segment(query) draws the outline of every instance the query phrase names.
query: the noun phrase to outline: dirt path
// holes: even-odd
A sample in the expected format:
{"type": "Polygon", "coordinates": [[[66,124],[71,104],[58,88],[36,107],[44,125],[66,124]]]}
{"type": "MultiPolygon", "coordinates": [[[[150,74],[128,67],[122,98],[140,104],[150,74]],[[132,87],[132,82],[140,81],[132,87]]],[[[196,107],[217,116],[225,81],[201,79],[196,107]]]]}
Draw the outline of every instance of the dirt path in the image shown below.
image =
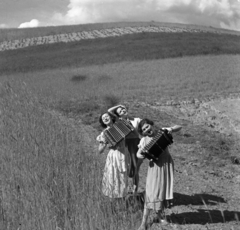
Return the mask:
{"type": "MultiPolygon", "coordinates": [[[[203,146],[198,141],[191,144],[176,143],[172,145],[170,150],[174,159],[175,165],[175,200],[174,207],[167,212],[171,220],[175,225],[166,227],[166,229],[197,229],[201,230],[208,229],[233,229],[237,230],[240,229],[240,222],[238,221],[240,217],[240,202],[239,198],[240,192],[240,164],[233,164],[228,157],[223,160],[222,167],[214,166],[214,162],[207,164],[201,161],[205,153],[203,146]]],[[[236,139],[236,141],[240,140],[240,134],[239,130],[240,124],[240,98],[236,98],[218,99],[206,102],[183,103],[176,106],[155,106],[155,108],[189,121],[197,125],[199,124],[215,131],[227,134],[236,139]]],[[[158,229],[154,227],[150,229],[158,229]]]]}
{"type": "MultiPolygon", "coordinates": [[[[174,188],[175,194],[174,206],[170,209],[165,210],[171,224],[161,228],[158,223],[153,223],[151,216],[149,222],[149,230],[160,229],[205,230],[240,230],[240,202],[239,198],[240,192],[240,165],[231,163],[229,159],[223,160],[220,168],[219,165],[214,166],[214,162],[203,162],[205,150],[200,142],[184,143],[177,141],[169,148],[175,163],[175,184],[174,188]]],[[[238,97],[233,99],[219,100],[195,104],[187,104],[175,107],[173,106],[155,106],[155,108],[164,111],[195,123],[200,124],[220,132],[229,132],[229,136],[239,132],[240,100],[238,97]]],[[[52,112],[64,123],[73,127],[78,130],[79,134],[84,133],[84,147],[89,153],[96,154],[98,145],[95,140],[99,132],[91,126],[83,124],[80,120],[70,119],[56,112],[52,112]]],[[[148,160],[145,160],[140,171],[140,191],[144,191],[145,187],[145,182],[148,164],[148,160]]],[[[141,220],[141,216],[138,215],[136,222],[136,230],[141,220]]],[[[104,162],[104,156],[100,159],[104,162]]]]}

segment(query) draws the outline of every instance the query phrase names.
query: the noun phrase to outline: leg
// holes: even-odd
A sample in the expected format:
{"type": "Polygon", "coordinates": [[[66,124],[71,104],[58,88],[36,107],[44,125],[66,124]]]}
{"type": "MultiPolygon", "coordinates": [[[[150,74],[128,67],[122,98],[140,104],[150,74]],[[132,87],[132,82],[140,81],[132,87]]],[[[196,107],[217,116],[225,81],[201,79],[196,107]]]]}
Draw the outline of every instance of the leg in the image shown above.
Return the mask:
{"type": "Polygon", "coordinates": [[[138,150],[139,139],[137,138],[133,138],[131,139],[127,139],[126,141],[132,162],[133,172],[133,181],[134,191],[132,192],[137,192],[138,188],[139,178],[139,169],[142,162],[142,160],[138,159],[137,160],[136,154],[138,150]]]}
{"type": "Polygon", "coordinates": [[[149,216],[150,209],[149,209],[145,207],[144,210],[142,221],[142,222],[138,230],[146,230],[148,216],[149,216]]]}
{"type": "Polygon", "coordinates": [[[160,224],[161,222],[161,225],[167,225],[168,223],[166,219],[165,212],[164,211],[164,207],[161,207],[163,208],[159,210],[157,214],[158,218],[160,224]]]}
{"type": "Polygon", "coordinates": [[[127,157],[128,161],[128,176],[131,178],[133,178],[135,174],[136,162],[136,157],[134,145],[134,139],[126,139],[126,145],[128,149],[128,150],[129,153],[127,157]]]}
{"type": "Polygon", "coordinates": [[[137,159],[137,163],[134,176],[133,179],[133,183],[135,186],[134,192],[137,192],[138,191],[139,179],[139,173],[140,167],[143,161],[142,159],[137,159]]]}
{"type": "MultiPolygon", "coordinates": [[[[125,157],[126,162],[127,166],[127,174],[129,178],[133,178],[134,176],[134,168],[133,161],[130,151],[125,157]]],[[[127,144],[127,141],[126,142],[127,144]]]]}

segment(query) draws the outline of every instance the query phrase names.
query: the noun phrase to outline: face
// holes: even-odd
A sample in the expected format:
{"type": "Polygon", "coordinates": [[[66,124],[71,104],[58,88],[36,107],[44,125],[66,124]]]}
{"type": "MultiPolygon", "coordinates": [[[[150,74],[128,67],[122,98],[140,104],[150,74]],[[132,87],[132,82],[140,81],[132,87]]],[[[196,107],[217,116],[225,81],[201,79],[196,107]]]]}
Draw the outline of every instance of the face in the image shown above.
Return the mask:
{"type": "Polygon", "coordinates": [[[128,114],[126,108],[122,107],[119,107],[119,109],[118,107],[116,111],[117,113],[120,117],[127,116],[128,114]]]}
{"type": "Polygon", "coordinates": [[[108,126],[108,125],[112,124],[112,120],[109,114],[106,113],[102,115],[102,120],[104,124],[108,126]]]}
{"type": "Polygon", "coordinates": [[[153,129],[152,125],[145,123],[142,127],[142,135],[145,136],[151,136],[153,133],[153,129]]]}

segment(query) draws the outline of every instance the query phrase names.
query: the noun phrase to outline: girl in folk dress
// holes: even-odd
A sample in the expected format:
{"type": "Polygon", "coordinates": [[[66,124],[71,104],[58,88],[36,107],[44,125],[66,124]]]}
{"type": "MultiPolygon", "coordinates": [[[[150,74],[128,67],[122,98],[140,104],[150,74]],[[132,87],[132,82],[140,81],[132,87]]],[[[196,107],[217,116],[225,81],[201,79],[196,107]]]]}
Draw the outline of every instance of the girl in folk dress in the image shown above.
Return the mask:
{"type": "Polygon", "coordinates": [[[139,118],[133,118],[129,116],[127,109],[124,105],[118,105],[108,109],[108,112],[116,116],[121,119],[123,118],[124,119],[130,122],[134,129],[134,132],[127,136],[125,142],[128,149],[129,154],[126,159],[128,167],[128,176],[132,178],[133,178],[133,193],[137,192],[139,183],[139,170],[143,160],[136,157],[136,154],[138,150],[138,145],[140,140],[140,136],[138,133],[138,128],[139,122],[142,120],[139,118]]]}
{"type": "MultiPolygon", "coordinates": [[[[160,155],[157,161],[150,161],[149,164],[146,181],[146,195],[145,200],[144,211],[141,225],[139,230],[145,230],[146,228],[147,220],[150,210],[153,210],[157,212],[158,218],[161,224],[168,224],[164,217],[164,206],[166,202],[173,199],[173,182],[174,164],[171,156],[167,147],[160,155]]],[[[143,119],[139,125],[139,132],[143,137],[140,141],[139,145],[139,149],[137,153],[137,158],[145,158],[145,152],[144,148],[154,137],[158,131],[154,126],[154,124],[151,120],[147,119],[143,119]]],[[[182,126],[175,126],[167,128],[161,128],[163,129],[167,129],[169,133],[176,132],[181,130],[182,126]]]]}
{"type": "MultiPolygon", "coordinates": [[[[102,191],[105,196],[112,198],[121,198],[126,196],[128,191],[127,192],[128,186],[128,180],[126,166],[125,155],[128,154],[127,148],[125,147],[125,143],[126,142],[122,141],[116,145],[113,149],[113,147],[109,147],[109,152],[108,152],[104,169],[102,183],[102,191]]],[[[100,116],[99,121],[102,126],[105,130],[111,127],[115,121],[115,119],[110,113],[105,113],[100,116]]],[[[99,147],[98,149],[100,154],[104,152],[104,151],[108,145],[107,141],[104,135],[104,131],[96,138],[99,143],[99,147]]]]}

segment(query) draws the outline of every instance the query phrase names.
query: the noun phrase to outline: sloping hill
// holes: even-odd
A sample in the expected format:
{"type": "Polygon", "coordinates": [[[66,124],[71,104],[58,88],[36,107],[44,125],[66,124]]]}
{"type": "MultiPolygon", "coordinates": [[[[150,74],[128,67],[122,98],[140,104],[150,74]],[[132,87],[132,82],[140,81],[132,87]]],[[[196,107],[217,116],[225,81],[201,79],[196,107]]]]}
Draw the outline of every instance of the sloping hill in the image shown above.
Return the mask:
{"type": "MultiPolygon", "coordinates": [[[[61,35],[56,30],[53,34],[25,37],[27,33],[15,45],[10,41],[0,53],[0,70],[1,94],[0,105],[2,119],[0,124],[2,129],[1,179],[2,198],[0,203],[3,217],[0,221],[2,228],[22,228],[26,230],[46,226],[50,229],[82,229],[108,229],[137,229],[140,223],[142,210],[129,211],[125,209],[115,213],[108,210],[109,200],[104,203],[98,189],[101,181],[101,172],[106,155],[98,156],[96,138],[101,129],[97,121],[100,113],[112,105],[119,103],[127,105],[131,114],[135,117],[147,117],[155,121],[158,126],[183,125],[182,131],[174,136],[174,143],[170,148],[175,164],[175,200],[173,208],[166,211],[171,224],[163,228],[150,217],[148,229],[217,230],[238,230],[240,215],[239,209],[240,173],[239,155],[240,143],[239,131],[240,101],[239,72],[240,37],[235,33],[230,34],[225,31],[180,25],[165,25],[152,22],[151,24],[124,24],[92,25],[70,33],[70,28],[64,28],[66,32],[61,35]],[[68,43],[72,38],[77,40],[68,43]]],[[[144,191],[148,160],[144,161],[140,172],[141,180],[140,191],[144,191]]]]}
{"type": "MultiPolygon", "coordinates": [[[[31,37],[30,35],[26,35],[20,39],[8,39],[0,43],[0,51],[16,49],[32,46],[64,42],[66,43],[88,39],[122,36],[127,34],[142,33],[150,32],[154,33],[158,32],[177,33],[187,32],[192,33],[210,33],[225,34],[240,35],[237,31],[233,31],[214,28],[210,27],[188,25],[165,23],[153,23],[125,23],[114,25],[114,23],[110,24],[104,24],[104,26],[101,24],[96,27],[91,25],[89,27],[85,26],[86,30],[84,31],[84,26],[80,27],[73,27],[72,29],[73,31],[69,33],[61,33],[61,27],[59,27],[59,32],[46,32],[50,29],[45,29],[46,36],[31,37]],[[51,35],[47,35],[50,33],[52,33],[51,35]]],[[[11,33],[15,32],[9,31],[9,35],[11,33]]],[[[15,34],[19,34],[16,30],[15,34]]],[[[6,37],[8,37],[6,32],[6,37]]],[[[42,34],[44,33],[43,29],[42,34]]]]}

